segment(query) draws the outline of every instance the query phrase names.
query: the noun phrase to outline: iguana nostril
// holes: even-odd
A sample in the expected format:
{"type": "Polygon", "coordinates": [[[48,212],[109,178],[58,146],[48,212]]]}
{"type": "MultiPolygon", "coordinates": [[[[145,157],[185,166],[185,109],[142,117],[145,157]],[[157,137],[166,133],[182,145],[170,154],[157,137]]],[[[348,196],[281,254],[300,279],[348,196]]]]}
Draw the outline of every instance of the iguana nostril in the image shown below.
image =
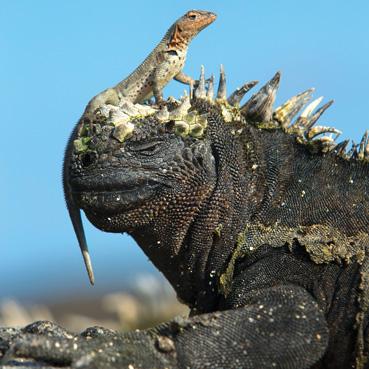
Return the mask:
{"type": "Polygon", "coordinates": [[[86,152],[88,153],[84,153],[81,157],[81,160],[80,158],[83,167],[88,167],[96,162],[97,158],[97,154],[94,152],[86,152]]]}

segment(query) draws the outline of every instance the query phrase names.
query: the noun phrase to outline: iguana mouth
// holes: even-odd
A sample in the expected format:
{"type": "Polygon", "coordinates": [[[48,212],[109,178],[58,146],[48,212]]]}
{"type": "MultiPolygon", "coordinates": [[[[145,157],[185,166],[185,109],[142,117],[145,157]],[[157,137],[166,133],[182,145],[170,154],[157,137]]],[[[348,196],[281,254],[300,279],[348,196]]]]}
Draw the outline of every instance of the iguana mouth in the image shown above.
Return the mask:
{"type": "Polygon", "coordinates": [[[160,187],[160,184],[153,182],[138,186],[128,186],[123,189],[92,191],[84,190],[78,191],[73,191],[72,193],[76,203],[81,209],[105,214],[112,214],[123,213],[139,206],[154,197],[160,187]]]}
{"type": "Polygon", "coordinates": [[[77,176],[70,179],[72,194],[87,193],[93,192],[98,194],[103,193],[128,193],[136,191],[144,191],[152,187],[157,187],[162,184],[160,181],[149,177],[143,173],[131,173],[131,174],[119,172],[104,172],[104,174],[97,174],[86,176],[77,176]]]}

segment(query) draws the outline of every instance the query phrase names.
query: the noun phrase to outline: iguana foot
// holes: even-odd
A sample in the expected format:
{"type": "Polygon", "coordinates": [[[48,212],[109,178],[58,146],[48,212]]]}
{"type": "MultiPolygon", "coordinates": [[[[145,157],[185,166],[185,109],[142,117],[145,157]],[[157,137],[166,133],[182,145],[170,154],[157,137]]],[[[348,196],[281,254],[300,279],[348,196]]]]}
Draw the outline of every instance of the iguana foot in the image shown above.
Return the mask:
{"type": "Polygon", "coordinates": [[[158,352],[154,346],[150,335],[141,330],[125,334],[101,327],[90,327],[80,334],[73,334],[53,323],[46,321],[40,321],[32,324],[20,330],[14,330],[15,332],[8,332],[4,329],[0,331],[0,354],[3,353],[3,357],[0,356],[0,367],[7,364],[17,366],[25,359],[34,361],[38,364],[43,363],[53,366],[77,369],[114,369],[134,367],[139,368],[146,368],[153,367],[158,368],[171,367],[170,362],[163,357],[159,358],[158,352]]]}

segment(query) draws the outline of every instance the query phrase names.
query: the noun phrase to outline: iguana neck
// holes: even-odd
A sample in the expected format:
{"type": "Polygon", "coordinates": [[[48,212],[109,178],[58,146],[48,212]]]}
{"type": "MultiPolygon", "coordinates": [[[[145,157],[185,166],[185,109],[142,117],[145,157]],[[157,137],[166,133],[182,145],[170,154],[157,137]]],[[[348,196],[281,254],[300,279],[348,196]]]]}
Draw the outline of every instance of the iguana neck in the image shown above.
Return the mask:
{"type": "Polygon", "coordinates": [[[195,175],[196,179],[207,178],[202,184],[197,186],[196,193],[190,192],[181,194],[182,200],[176,199],[176,208],[182,209],[183,216],[179,218],[167,214],[157,217],[154,224],[150,224],[142,229],[136,229],[131,233],[135,239],[150,259],[167,278],[175,289],[179,298],[198,313],[212,310],[218,298],[218,281],[225,268],[236,244],[237,236],[242,230],[246,219],[254,212],[253,208],[255,204],[253,197],[256,191],[256,177],[246,170],[247,164],[244,160],[243,153],[243,146],[239,139],[231,133],[231,127],[225,126],[219,127],[218,115],[215,113],[208,116],[209,123],[209,131],[216,168],[214,177],[195,175]],[[219,135],[220,130],[224,135],[219,135]]]}
{"type": "MultiPolygon", "coordinates": [[[[242,218],[239,207],[235,206],[233,194],[237,190],[230,185],[224,186],[222,182],[208,184],[201,188],[202,195],[194,198],[193,203],[183,212],[187,215],[168,222],[169,217],[163,216],[153,224],[134,230],[131,234],[156,267],[164,274],[175,290],[179,299],[198,312],[212,311],[218,295],[218,278],[226,267],[227,261],[232,253],[235,242],[234,236],[242,231],[242,218]]],[[[181,204],[177,201],[177,206],[181,204]]]]}

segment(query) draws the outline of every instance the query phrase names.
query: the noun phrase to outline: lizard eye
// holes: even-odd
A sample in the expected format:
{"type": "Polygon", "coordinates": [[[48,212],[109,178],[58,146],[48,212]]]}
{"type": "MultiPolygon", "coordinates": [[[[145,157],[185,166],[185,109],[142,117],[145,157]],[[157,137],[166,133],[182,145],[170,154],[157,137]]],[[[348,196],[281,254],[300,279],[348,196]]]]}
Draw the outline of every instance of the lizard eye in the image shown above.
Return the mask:
{"type": "Polygon", "coordinates": [[[194,13],[190,13],[189,15],[188,13],[188,17],[192,20],[195,20],[197,17],[198,16],[194,13]]]}

